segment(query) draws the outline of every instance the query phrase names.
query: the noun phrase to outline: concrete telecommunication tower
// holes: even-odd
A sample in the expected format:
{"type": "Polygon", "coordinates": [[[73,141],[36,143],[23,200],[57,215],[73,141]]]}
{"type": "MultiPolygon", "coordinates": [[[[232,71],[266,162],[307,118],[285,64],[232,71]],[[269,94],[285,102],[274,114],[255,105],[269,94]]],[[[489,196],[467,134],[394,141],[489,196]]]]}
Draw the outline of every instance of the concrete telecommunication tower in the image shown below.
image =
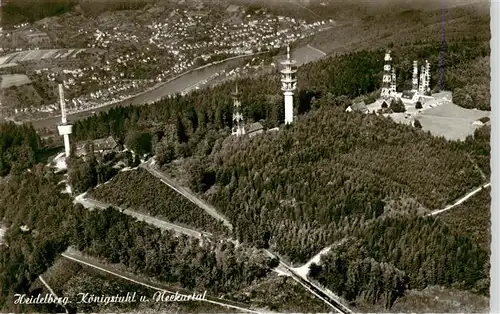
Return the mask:
{"type": "Polygon", "coordinates": [[[63,136],[65,149],[65,153],[66,157],[70,157],[70,145],[69,136],[72,132],[72,126],[71,124],[67,122],[66,111],[65,102],[64,97],[63,86],[60,82],[59,86],[58,84],[60,101],[61,113],[61,123],[58,127],[59,134],[63,136]]]}
{"type": "Polygon", "coordinates": [[[293,97],[297,82],[296,75],[297,71],[295,67],[296,62],[290,58],[290,49],[287,45],[287,59],[281,63],[284,67],[281,73],[282,91],[284,92],[285,112],[285,124],[291,124],[293,121],[293,97]]]}

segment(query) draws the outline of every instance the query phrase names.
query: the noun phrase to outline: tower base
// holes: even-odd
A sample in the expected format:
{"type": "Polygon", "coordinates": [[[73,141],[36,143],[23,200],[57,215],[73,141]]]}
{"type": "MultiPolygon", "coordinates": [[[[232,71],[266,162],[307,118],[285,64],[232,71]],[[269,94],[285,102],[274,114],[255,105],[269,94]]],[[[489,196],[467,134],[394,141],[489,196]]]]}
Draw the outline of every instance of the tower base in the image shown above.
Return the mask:
{"type": "Polygon", "coordinates": [[[285,124],[291,124],[293,121],[293,92],[284,92],[285,112],[285,121],[284,119],[285,124]]]}

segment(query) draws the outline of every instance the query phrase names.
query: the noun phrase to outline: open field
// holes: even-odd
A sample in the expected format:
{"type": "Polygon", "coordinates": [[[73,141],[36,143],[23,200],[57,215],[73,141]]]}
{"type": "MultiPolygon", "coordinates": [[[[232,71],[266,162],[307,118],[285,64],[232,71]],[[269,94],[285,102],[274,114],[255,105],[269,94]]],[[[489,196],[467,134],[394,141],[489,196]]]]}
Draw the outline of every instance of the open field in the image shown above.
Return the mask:
{"type": "Polygon", "coordinates": [[[464,140],[468,135],[472,135],[479,126],[473,125],[473,122],[483,117],[490,117],[491,113],[487,111],[465,109],[452,103],[444,103],[441,105],[424,111],[416,115],[416,117],[420,122],[424,131],[429,131],[436,136],[442,136],[450,140],[464,140]]]}
{"type": "Polygon", "coordinates": [[[45,49],[43,50],[30,50],[12,53],[6,56],[0,57],[0,65],[12,64],[13,63],[32,61],[38,61],[44,59],[51,59],[55,60],[60,59],[73,58],[77,56],[81,52],[86,50],[84,49],[45,49]]]}
{"type": "Polygon", "coordinates": [[[10,74],[6,75],[2,75],[0,81],[1,81],[0,88],[2,89],[6,89],[15,86],[19,86],[26,85],[31,83],[31,81],[26,75],[22,74],[10,74]]]}
{"type": "MultiPolygon", "coordinates": [[[[474,109],[467,109],[459,106],[451,102],[452,93],[445,91],[431,95],[436,99],[425,102],[422,110],[417,110],[413,104],[405,104],[406,110],[404,113],[399,113],[383,114],[389,116],[396,122],[404,124],[411,124],[414,119],[419,120],[422,126],[422,130],[431,132],[433,136],[442,136],[449,140],[464,140],[469,135],[473,135],[474,131],[482,126],[472,124],[479,119],[485,117],[491,118],[491,112],[474,109]]],[[[375,112],[382,107],[378,99],[377,102],[367,105],[369,112],[375,112]]]]}

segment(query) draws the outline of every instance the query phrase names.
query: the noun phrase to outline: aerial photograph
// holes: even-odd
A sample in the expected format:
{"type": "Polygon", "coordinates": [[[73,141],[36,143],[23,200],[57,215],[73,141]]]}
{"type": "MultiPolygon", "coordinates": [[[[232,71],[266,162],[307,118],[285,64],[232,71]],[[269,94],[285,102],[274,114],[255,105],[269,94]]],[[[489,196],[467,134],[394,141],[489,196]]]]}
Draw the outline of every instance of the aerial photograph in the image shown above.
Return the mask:
{"type": "Polygon", "coordinates": [[[491,195],[490,142],[491,120],[490,89],[490,1],[483,0],[0,0],[0,313],[489,313],[490,291],[490,215],[491,195]]]}

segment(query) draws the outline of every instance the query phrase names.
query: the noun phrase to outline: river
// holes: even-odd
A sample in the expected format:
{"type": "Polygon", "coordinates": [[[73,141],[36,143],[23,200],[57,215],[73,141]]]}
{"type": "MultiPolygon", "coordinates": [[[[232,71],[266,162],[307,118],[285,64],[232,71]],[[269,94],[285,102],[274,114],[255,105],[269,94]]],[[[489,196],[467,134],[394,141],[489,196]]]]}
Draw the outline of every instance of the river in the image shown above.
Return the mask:
{"type": "MultiPolygon", "coordinates": [[[[249,55],[230,58],[223,61],[192,70],[184,73],[154,88],[150,89],[132,97],[98,108],[92,109],[85,111],[68,115],[68,121],[73,122],[91,116],[95,113],[101,112],[105,112],[112,108],[120,106],[139,105],[156,101],[167,96],[182,92],[195,86],[201,82],[210,79],[215,74],[227,69],[234,68],[241,64],[243,60],[252,58],[257,54],[249,55]]],[[[297,51],[298,65],[316,60],[322,56],[313,50],[309,49],[304,50],[305,47],[300,47],[292,50],[292,57],[297,51]]],[[[60,121],[60,116],[44,119],[31,122],[36,129],[46,128],[53,129],[60,121]]]]}

